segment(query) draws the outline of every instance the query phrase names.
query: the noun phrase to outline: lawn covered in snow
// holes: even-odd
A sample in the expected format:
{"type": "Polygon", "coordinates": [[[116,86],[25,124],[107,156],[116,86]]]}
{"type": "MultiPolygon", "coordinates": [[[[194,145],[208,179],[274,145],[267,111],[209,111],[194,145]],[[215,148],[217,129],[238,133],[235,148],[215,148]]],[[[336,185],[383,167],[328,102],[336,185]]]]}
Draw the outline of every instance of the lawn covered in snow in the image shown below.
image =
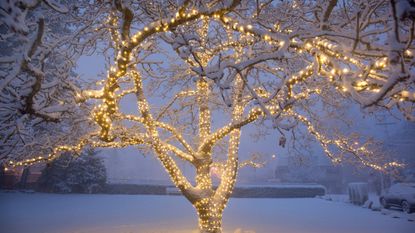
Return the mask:
{"type": "MultiPolygon", "coordinates": [[[[195,232],[197,221],[195,212],[189,203],[181,196],[120,195],[87,195],[69,194],[65,195],[49,194],[0,193],[0,233],[66,233],[70,232],[97,233],[146,233],[195,232]]],[[[317,198],[305,198],[249,199],[242,198],[238,199],[232,199],[224,213],[224,226],[225,232],[286,233],[347,233],[353,232],[366,233],[414,233],[415,222],[408,221],[408,217],[397,211],[395,215],[374,211],[339,201],[329,201],[317,198]]]]}

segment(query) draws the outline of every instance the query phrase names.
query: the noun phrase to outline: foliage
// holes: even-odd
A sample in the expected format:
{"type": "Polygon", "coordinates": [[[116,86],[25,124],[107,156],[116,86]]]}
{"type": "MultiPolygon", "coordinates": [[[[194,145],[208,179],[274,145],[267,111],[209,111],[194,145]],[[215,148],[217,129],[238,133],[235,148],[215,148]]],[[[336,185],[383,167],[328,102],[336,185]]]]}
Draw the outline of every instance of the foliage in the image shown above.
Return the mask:
{"type": "Polygon", "coordinates": [[[70,153],[66,153],[46,166],[39,180],[39,188],[44,191],[62,193],[78,192],[85,193],[95,193],[103,189],[106,182],[106,171],[105,166],[101,158],[97,157],[95,152],[93,150],[89,150],[75,158],[70,153]]]}

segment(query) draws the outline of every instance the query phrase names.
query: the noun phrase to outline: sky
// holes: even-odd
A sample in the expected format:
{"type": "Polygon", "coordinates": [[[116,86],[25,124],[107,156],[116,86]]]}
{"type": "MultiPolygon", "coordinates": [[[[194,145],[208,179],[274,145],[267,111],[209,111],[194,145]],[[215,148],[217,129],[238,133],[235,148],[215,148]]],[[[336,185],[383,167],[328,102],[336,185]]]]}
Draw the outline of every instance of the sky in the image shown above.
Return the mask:
{"type": "MultiPolygon", "coordinates": [[[[136,148],[131,147],[123,149],[102,149],[100,155],[104,157],[107,165],[108,181],[116,183],[170,183],[169,178],[159,162],[152,154],[146,155],[141,154],[136,148]]],[[[242,129],[242,136],[239,151],[239,155],[242,159],[247,158],[254,153],[260,153],[267,162],[263,168],[256,169],[248,167],[240,170],[238,178],[239,182],[249,182],[255,179],[272,180],[274,177],[276,166],[286,163],[289,154],[287,149],[278,146],[279,135],[275,130],[268,136],[258,141],[253,140],[252,135],[255,131],[255,126],[250,125],[242,129]]],[[[397,147],[404,148],[404,153],[410,153],[415,144],[415,138],[409,138],[398,143],[397,138],[405,126],[412,124],[412,128],[414,128],[414,123],[408,123],[387,113],[372,115],[363,114],[359,106],[353,105],[348,113],[353,118],[358,131],[362,134],[369,137],[374,137],[378,140],[383,141],[390,148],[396,149],[397,147]]],[[[105,73],[105,61],[103,57],[94,55],[95,56],[84,56],[79,59],[76,71],[83,80],[97,80],[99,74],[105,73]]],[[[124,98],[121,104],[121,111],[133,113],[136,112],[136,104],[133,98],[124,98]]],[[[316,155],[320,164],[329,164],[329,161],[322,151],[319,145],[316,143],[312,145],[313,155],[316,155]]],[[[185,175],[192,176],[193,172],[191,166],[187,165],[183,162],[179,162],[179,165],[182,169],[185,175]]],[[[214,118],[213,121],[220,121],[214,118]]]]}

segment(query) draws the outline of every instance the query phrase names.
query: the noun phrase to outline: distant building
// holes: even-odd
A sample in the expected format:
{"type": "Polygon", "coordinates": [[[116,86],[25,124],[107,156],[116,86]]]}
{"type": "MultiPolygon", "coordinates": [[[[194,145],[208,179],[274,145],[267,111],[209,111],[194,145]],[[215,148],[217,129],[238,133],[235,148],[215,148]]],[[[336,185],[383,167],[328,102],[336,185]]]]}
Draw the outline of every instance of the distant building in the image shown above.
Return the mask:
{"type": "Polygon", "coordinates": [[[29,167],[25,168],[21,167],[4,171],[4,168],[0,176],[0,188],[5,189],[31,189],[35,188],[37,182],[41,175],[41,171],[42,171],[45,165],[39,164],[29,167]]]}
{"type": "Polygon", "coordinates": [[[321,156],[292,156],[289,155],[285,156],[278,157],[275,169],[275,178],[276,182],[283,183],[316,183],[324,185],[329,193],[339,193],[343,191],[343,173],[341,167],[332,165],[328,160],[321,156]]]}

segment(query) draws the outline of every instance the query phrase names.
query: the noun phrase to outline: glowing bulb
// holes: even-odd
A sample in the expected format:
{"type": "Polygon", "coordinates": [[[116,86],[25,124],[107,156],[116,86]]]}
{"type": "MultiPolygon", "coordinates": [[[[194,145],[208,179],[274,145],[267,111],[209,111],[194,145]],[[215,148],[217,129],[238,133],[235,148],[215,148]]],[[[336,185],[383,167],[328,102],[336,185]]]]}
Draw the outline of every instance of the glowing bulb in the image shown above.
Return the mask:
{"type": "Polygon", "coordinates": [[[367,82],[365,81],[361,81],[356,84],[359,86],[363,86],[367,85],[367,82]]]}
{"type": "Polygon", "coordinates": [[[320,59],[323,64],[324,63],[327,61],[327,56],[323,54],[320,56],[320,59]]]}

